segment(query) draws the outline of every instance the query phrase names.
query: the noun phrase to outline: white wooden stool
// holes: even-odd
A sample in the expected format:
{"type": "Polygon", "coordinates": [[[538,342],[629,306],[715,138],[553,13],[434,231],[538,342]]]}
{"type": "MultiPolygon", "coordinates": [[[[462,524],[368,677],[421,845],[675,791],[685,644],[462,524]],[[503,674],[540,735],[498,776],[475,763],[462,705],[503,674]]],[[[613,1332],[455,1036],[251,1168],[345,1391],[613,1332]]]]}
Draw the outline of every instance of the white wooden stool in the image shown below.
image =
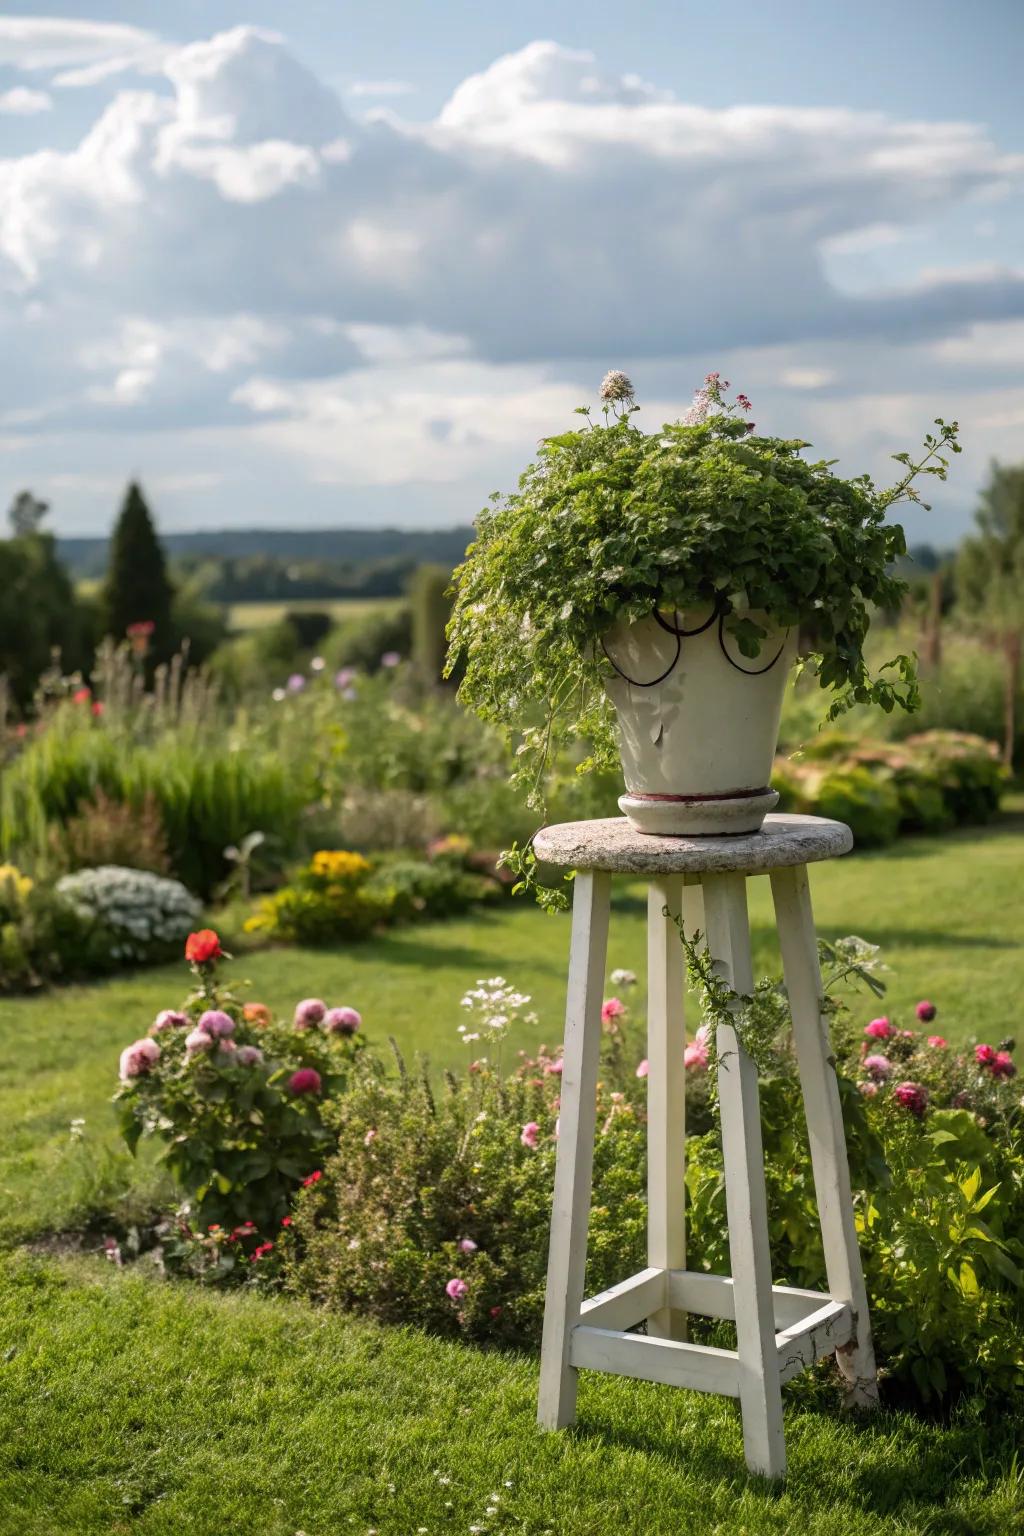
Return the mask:
{"type": "Polygon", "coordinates": [[[542,1348],[538,1418],[543,1427],[558,1429],[575,1420],[578,1370],[587,1368],[739,1398],[746,1460],[750,1471],[777,1478],[786,1473],[781,1384],[834,1349],[850,1403],[867,1408],[878,1404],[874,1357],[853,1211],[838,1088],[827,1030],[806,864],[848,852],[854,840],[845,824],[810,816],[770,815],[757,834],[684,838],[643,834],[621,818],[548,826],[535,839],[537,859],[575,871],[558,1146],[542,1348]],[[760,872],[770,874],[807,1123],[829,1294],[772,1285],[756,1066],[731,1025],[719,1024],[715,1037],[732,1277],[686,1271],[684,1216],[685,1116],[685,954],[674,918],[681,915],[688,938],[700,928],[716,968],[737,995],[753,992],[745,879],[760,872]],[[583,1300],[612,872],[648,879],[648,1268],[592,1299],[583,1300]],[[700,1346],[686,1341],[686,1313],[735,1320],[737,1350],[700,1346]],[[628,1332],[646,1320],[647,1334],[628,1332]]]}

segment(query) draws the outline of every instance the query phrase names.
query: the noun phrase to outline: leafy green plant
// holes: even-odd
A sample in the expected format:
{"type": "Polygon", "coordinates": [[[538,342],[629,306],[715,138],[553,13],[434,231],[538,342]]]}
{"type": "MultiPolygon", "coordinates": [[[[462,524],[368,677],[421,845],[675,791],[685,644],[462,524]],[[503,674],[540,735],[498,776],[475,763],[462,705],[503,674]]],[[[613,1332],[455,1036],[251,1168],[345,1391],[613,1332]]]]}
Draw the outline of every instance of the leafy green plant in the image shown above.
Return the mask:
{"type": "Polygon", "coordinates": [[[371,864],[358,853],[342,850],[320,850],[295,875],[291,883],[260,901],[254,914],[245,922],[246,931],[309,944],[330,944],[345,938],[363,938],[390,917],[394,904],[393,892],[385,885],[371,885],[371,864]]]}
{"type": "Polygon", "coordinates": [[[516,491],[479,515],[476,540],[455,575],[456,600],[450,628],[449,669],[466,664],[459,696],[485,718],[521,735],[518,776],[537,804],[557,745],[583,738],[593,751],[583,767],[614,762],[612,711],[602,686],[607,668],[600,641],[613,622],[658,613],[718,612],[745,656],[757,657],[766,631],[751,615],[766,613],[778,624],[809,629],[815,642],[804,663],[832,695],[829,719],[857,703],[912,709],[919,699],[912,660],[901,654],[870,676],[863,649],[872,607],[895,608],[905,588],[890,567],[906,548],[902,529],[885,518],[901,498],[918,499],[913,481],[922,474],[946,477],[946,450],[957,453],[957,423],[937,422],[938,435],[927,435],[921,456],[895,455],[905,472],[893,488],[878,491],[868,477],[840,480],[827,462],[803,459],[803,441],[751,436],[745,396],[727,405],[718,375],[710,375],[687,417],[647,435],[633,425],[633,389],[624,374],[610,374],[602,387],[604,425],[588,420],[582,429],[546,439],[516,491]]]}

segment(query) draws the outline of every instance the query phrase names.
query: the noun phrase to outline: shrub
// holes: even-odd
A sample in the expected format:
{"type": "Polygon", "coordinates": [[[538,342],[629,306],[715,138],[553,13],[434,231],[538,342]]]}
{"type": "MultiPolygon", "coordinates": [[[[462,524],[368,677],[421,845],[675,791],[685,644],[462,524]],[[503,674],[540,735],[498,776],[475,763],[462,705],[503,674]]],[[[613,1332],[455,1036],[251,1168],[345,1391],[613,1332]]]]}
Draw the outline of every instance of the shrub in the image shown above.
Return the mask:
{"type": "Polygon", "coordinates": [[[90,941],[105,947],[114,963],[146,963],[171,958],[201,915],[201,905],[180,882],[143,871],[110,865],[78,871],[60,878],[55,887],[56,895],[76,912],[90,941]]]}
{"type": "Polygon", "coordinates": [[[370,884],[371,864],[359,854],[342,850],[322,850],[314,854],[309,864],[297,872],[291,884],[262,899],[255,914],[246,922],[246,931],[264,933],[289,941],[315,945],[336,943],[341,938],[363,938],[392,914],[393,899],[389,890],[370,884]]]}
{"type": "Polygon", "coordinates": [[[160,813],[154,795],[148,791],[138,807],[113,800],[100,788],[65,825],[51,829],[51,842],[56,864],[69,871],[104,865],[119,865],[163,875],[170,873],[171,863],[160,813]]]}
{"type": "Polygon", "coordinates": [[[380,860],[366,888],[390,900],[390,921],[402,923],[423,919],[441,919],[461,914],[484,901],[493,900],[502,893],[498,881],[466,870],[457,858],[442,857],[430,862],[420,859],[399,856],[380,860]]]}
{"type": "Polygon", "coordinates": [[[116,1098],[123,1135],[133,1152],[142,1136],[154,1137],[165,1143],[161,1158],[188,1202],[171,1241],[171,1258],[194,1256],[197,1230],[214,1226],[226,1240],[234,1234],[234,1253],[229,1243],[218,1276],[231,1271],[240,1255],[251,1257],[260,1243],[274,1243],[296,1188],[317,1171],[331,1139],[321,1116],[324,1102],[344,1089],[353,1062],[363,1046],[354,1009],[330,1009],[314,998],[299,1004],[293,1022],[276,1022],[262,1004],[243,1005],[216,977],[222,955],[216,934],[206,930],[189,941],[195,987],[180,1009],[161,1012],[146,1034],[122,1051],[119,1089],[116,1098]]]}

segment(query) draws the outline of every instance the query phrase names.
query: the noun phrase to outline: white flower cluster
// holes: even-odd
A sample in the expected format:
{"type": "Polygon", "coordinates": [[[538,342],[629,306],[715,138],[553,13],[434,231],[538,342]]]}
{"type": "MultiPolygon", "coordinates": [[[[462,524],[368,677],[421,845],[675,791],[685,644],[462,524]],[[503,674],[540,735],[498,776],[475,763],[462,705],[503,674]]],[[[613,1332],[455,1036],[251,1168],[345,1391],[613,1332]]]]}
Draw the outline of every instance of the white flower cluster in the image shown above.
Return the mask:
{"type": "Polygon", "coordinates": [[[111,954],[116,959],[131,961],[148,959],[153,948],[183,943],[203,915],[201,905],[180,882],[143,871],[109,865],[75,872],[57,881],[56,890],[74,909],[83,920],[101,925],[112,937],[111,954]]]}
{"type": "Polygon", "coordinates": [[[501,976],[487,979],[478,979],[475,988],[468,990],[461,1000],[461,1006],[472,1014],[474,1029],[461,1023],[457,1030],[467,1043],[478,1040],[483,1036],[501,1039],[512,1025],[521,1022],[532,1025],[537,1022],[537,1013],[523,1011],[531,1001],[531,997],[516,990],[501,976]]]}

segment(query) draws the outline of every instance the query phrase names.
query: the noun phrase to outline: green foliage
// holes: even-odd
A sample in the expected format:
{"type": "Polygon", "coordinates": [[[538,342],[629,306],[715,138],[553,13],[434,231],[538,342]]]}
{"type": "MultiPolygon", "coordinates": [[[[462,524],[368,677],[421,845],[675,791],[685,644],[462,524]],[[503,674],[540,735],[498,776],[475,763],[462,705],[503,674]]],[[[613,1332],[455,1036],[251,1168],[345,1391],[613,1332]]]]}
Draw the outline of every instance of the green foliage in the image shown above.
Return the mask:
{"type": "MultiPolygon", "coordinates": [[[[158,1058],[138,1075],[123,1077],[115,1101],[123,1136],[133,1153],[142,1137],[153,1137],[164,1144],[160,1159],[187,1200],[186,1229],[174,1241],[213,1222],[230,1229],[250,1222],[263,1239],[276,1238],[296,1188],[317,1168],[332,1139],[323,1121],[323,1101],[341,1093],[364,1042],[359,1035],[326,1034],[319,1028],[298,1028],[269,1020],[265,1010],[248,1008],[215,978],[213,963],[193,966],[197,985],[180,1009],[181,1022],[150,1031],[148,1040],[158,1045],[158,1058]],[[233,1020],[233,1032],[198,1051],[188,1045],[207,1010],[218,1010],[233,1020]],[[315,1091],[293,1091],[293,1073],[312,1070],[319,1082],[315,1091]]],[[[221,1279],[235,1266],[224,1267],[221,1279]]]]}
{"type": "Polygon", "coordinates": [[[859,702],[913,708],[917,688],[908,658],[898,657],[872,679],[862,651],[872,607],[895,608],[905,587],[890,568],[905,549],[903,530],[884,519],[900,496],[916,496],[911,485],[917,473],[946,475],[945,449],[958,452],[955,423],[928,437],[919,463],[897,454],[908,471],[897,486],[882,493],[866,477],[841,481],[826,464],[802,459],[803,442],[751,436],[722,400],[716,376],[710,376],[704,410],[692,424],[669,424],[649,436],[632,425],[632,403],[605,414],[605,422],[547,439],[513,493],[480,514],[476,540],[455,575],[456,599],[450,634],[449,666],[467,665],[459,695],[484,717],[522,735],[519,775],[537,801],[556,743],[589,739],[596,765],[613,761],[612,714],[603,690],[602,636],[617,619],[635,620],[659,609],[683,614],[718,609],[745,655],[757,656],[764,631],[749,616],[765,612],[779,625],[812,627],[817,650],[809,661],[822,688],[833,691],[832,716],[859,702]],[[709,418],[707,405],[723,407],[709,418]]]}
{"type": "Polygon", "coordinates": [[[437,565],[424,565],[417,569],[409,585],[409,599],[412,618],[412,661],[422,682],[429,686],[437,684],[442,678],[446,652],[446,627],[451,614],[451,602],[448,595],[451,582],[451,569],[437,565]]]}
{"type": "MultiPolygon", "coordinates": [[[[337,1133],[337,1151],[325,1164],[323,1181],[303,1192],[295,1213],[297,1247],[288,1264],[288,1285],[330,1305],[352,1308],[389,1322],[414,1322],[443,1333],[515,1343],[537,1343],[542,1319],[559,1079],[542,1062],[527,1061],[515,1077],[504,1082],[486,1067],[432,1087],[424,1069],[389,1079],[379,1066],[367,1065],[343,1100],[328,1112],[337,1133]],[[453,1299],[445,1289],[450,1279],[465,1281],[466,1293],[453,1299]],[[523,1144],[524,1127],[535,1127],[536,1146],[523,1144]]],[[[600,1091],[587,1283],[594,1292],[643,1266],[646,1238],[646,1209],[642,1191],[644,1135],[637,1111],[606,1089],[600,1091]]]]}
{"type": "Polygon", "coordinates": [[[795,758],[776,760],[771,781],[780,794],[780,810],[828,816],[849,824],[859,847],[886,846],[900,833],[941,831],[955,824],[977,824],[989,821],[998,809],[1007,778],[994,743],[964,732],[928,731],[893,744],[831,732],[812,739],[795,758]]]}
{"type": "Polygon", "coordinates": [[[58,560],[53,536],[42,531],[39,524],[47,508],[23,492],[11,510],[14,537],[0,540],[0,676],[5,676],[15,702],[23,709],[29,705],[40,675],[49,667],[54,650],[61,652],[68,671],[88,666],[93,640],[87,608],[77,602],[67,574],[58,560]],[[31,515],[22,509],[27,495],[35,510],[31,515]]]}
{"type": "Polygon", "coordinates": [[[151,654],[158,660],[167,660],[173,652],[175,643],[171,613],[173,595],[164,557],[148,507],[138,482],[132,481],[129,485],[111,538],[108,570],[104,592],[104,621],[106,633],[119,642],[133,624],[152,623],[151,654]]]}

